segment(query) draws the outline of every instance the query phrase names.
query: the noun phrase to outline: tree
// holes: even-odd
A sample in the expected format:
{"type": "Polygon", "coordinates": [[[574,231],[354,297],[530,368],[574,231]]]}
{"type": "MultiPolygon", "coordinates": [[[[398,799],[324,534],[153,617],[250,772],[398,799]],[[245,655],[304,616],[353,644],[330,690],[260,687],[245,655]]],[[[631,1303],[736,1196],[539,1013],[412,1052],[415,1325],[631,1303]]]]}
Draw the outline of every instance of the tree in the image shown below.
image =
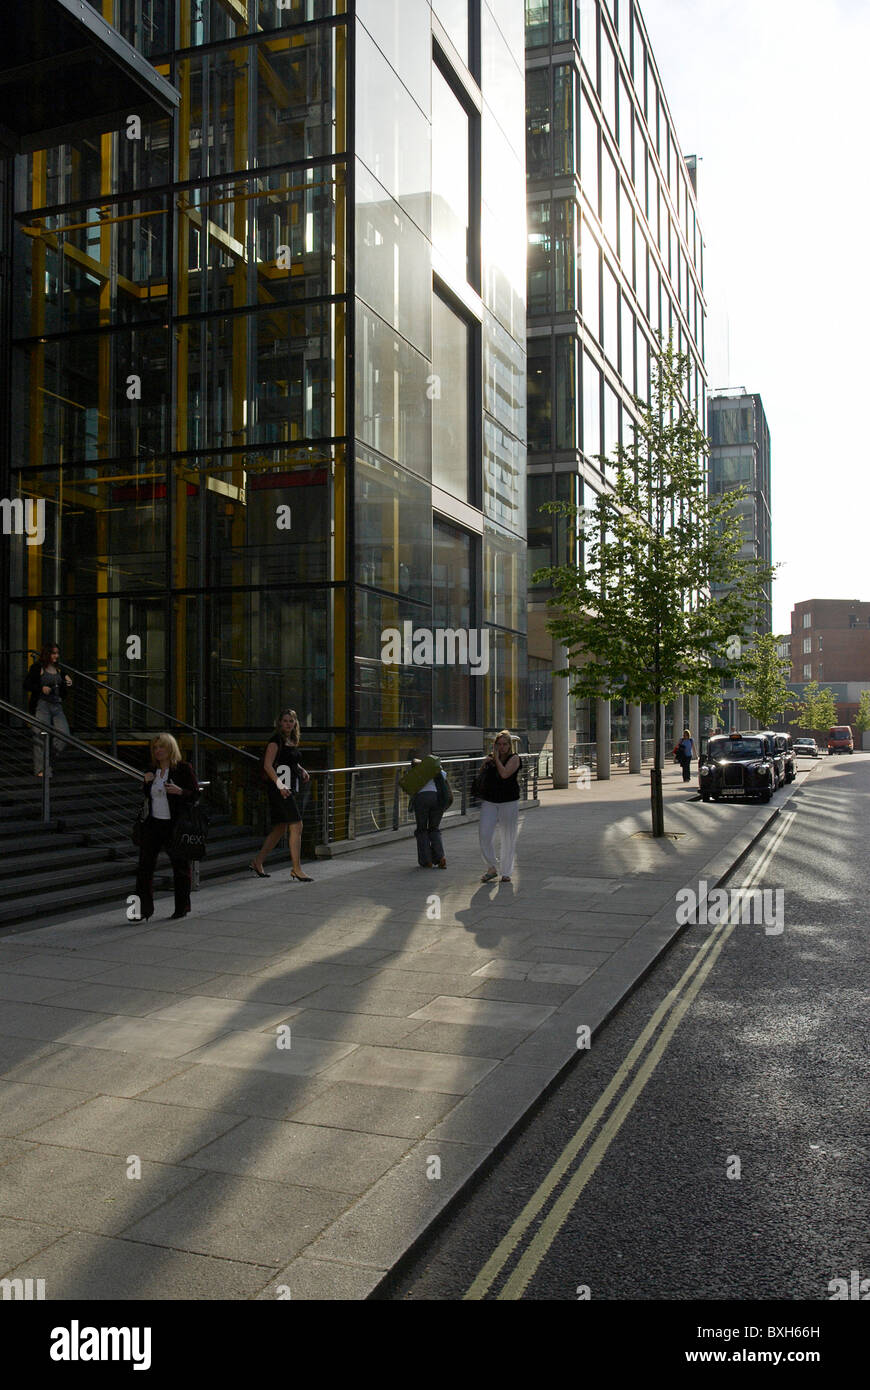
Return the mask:
{"type": "Polygon", "coordinates": [[[811,681],[805,687],[802,699],[794,703],[795,717],[789,723],[814,733],[822,733],[837,723],[837,713],[833,693],[828,687],[820,689],[817,681],[811,681]]]}
{"type": "Polygon", "coordinates": [[[752,647],[743,659],[739,677],[741,689],[740,705],[749,715],[758,720],[762,728],[769,728],[775,718],[793,707],[794,702],[787,689],[785,675],[790,669],[790,661],[779,656],[777,652],[777,644],[784,639],[772,634],[756,635],[752,647]]]}
{"type": "MultiPolygon", "coordinates": [[[[689,361],[660,340],[654,367],[651,404],[634,397],[637,416],[633,441],[616,449],[612,460],[600,459],[613,488],[602,492],[587,512],[563,502],[548,503],[548,511],[578,517],[585,544],[582,564],[549,567],[534,574],[534,581],[552,584],[551,606],[558,610],[547,627],[569,652],[571,689],[574,696],[664,704],[682,692],[713,700],[724,677],[737,674],[738,662],[726,652],[731,634],[756,626],[758,607],[774,573],[770,567],[739,557],[742,539],[733,504],[741,494],[738,490],[712,499],[707,494],[705,461],[709,443],[683,397],[689,361]],[[727,586],[711,594],[711,585],[727,586]]],[[[660,720],[655,720],[655,766],[651,779],[652,835],[664,835],[661,777],[663,754],[660,720]]]]}
{"type": "Polygon", "coordinates": [[[861,693],[857,710],[853,720],[853,727],[856,732],[862,735],[870,726],[870,690],[865,689],[861,693]]]}

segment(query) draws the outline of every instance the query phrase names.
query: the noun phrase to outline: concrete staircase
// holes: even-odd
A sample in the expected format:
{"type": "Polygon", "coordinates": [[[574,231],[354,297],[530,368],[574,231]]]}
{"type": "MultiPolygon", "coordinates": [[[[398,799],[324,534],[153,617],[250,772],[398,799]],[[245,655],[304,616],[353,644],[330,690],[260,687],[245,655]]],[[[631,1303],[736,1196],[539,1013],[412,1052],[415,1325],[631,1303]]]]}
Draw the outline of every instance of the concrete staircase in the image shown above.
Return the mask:
{"type": "MultiPolygon", "coordinates": [[[[42,782],[29,769],[30,736],[22,731],[3,730],[8,755],[0,768],[0,930],[34,919],[69,914],[79,908],[115,901],[122,916],[128,895],[134,891],[138,852],[130,839],[130,828],[140,802],[136,780],[88,758],[88,754],[69,747],[59,758],[51,781],[50,825],[42,824],[42,782]]],[[[209,808],[211,812],[208,853],[200,865],[200,880],[206,882],[238,873],[247,866],[263,839],[250,827],[235,827],[227,816],[209,808]]],[[[155,877],[155,893],[171,887],[171,872],[166,857],[161,857],[155,877]]]]}

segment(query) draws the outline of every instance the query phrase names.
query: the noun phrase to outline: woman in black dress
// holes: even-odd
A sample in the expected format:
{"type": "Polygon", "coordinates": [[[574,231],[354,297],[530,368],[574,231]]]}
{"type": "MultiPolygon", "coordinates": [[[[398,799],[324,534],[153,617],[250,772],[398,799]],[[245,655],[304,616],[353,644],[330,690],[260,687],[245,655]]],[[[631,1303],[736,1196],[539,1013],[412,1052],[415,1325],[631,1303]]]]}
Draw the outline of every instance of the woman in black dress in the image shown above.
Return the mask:
{"type": "Polygon", "coordinates": [[[296,799],[303,783],[309,781],[309,774],[302,766],[298,749],[300,738],[299,724],[295,711],[287,709],[281,713],[275,723],[275,731],[266,748],[263,761],[263,772],[267,782],[267,791],[272,827],[250,867],[260,878],[270,877],[264,870],[264,859],[288,832],[292,866],[291,875],[295,880],[304,882],[313,881],[303,871],[300,860],[302,820],[296,799]]]}

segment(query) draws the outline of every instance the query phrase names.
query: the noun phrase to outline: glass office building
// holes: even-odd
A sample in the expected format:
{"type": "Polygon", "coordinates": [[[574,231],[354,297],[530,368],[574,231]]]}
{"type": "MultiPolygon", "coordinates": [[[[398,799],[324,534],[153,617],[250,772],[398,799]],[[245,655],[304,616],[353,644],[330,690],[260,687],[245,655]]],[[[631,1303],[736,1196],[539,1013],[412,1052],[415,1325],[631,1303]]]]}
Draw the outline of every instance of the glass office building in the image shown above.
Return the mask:
{"type": "MultiPolygon", "coordinates": [[[[707,381],[704,362],[703,242],[696,201],[695,160],[682,155],[639,4],[625,0],[526,0],[528,259],[528,526],[530,569],[578,559],[578,529],[539,511],[542,504],[555,498],[587,506],[608,483],[607,458],[618,443],[629,444],[635,416],[634,395],[649,401],[651,360],[659,333],[690,358],[685,397],[704,429],[707,381]]],[[[529,608],[530,719],[540,744],[551,722],[552,643],[546,628],[546,591],[532,589],[529,608]]],[[[593,713],[583,701],[577,707],[576,737],[581,742],[594,737],[593,713]]],[[[625,737],[625,711],[614,707],[613,735],[625,737]]],[[[652,713],[647,711],[645,737],[652,735],[652,713]]]]}
{"type": "MultiPolygon", "coordinates": [[[[708,485],[711,497],[741,487],[745,495],[734,504],[742,535],[741,556],[770,566],[772,561],[771,500],[771,437],[761,397],[741,390],[723,390],[711,393],[708,404],[708,422],[710,443],[708,485]]],[[[723,685],[723,723],[728,727],[745,727],[753,722],[739,712],[739,691],[732,683],[723,685]]],[[[765,586],[754,627],[758,633],[770,633],[772,629],[772,585],[765,586]]],[[[752,638],[752,632],[743,633],[744,641],[752,638]]],[[[721,586],[714,586],[714,592],[721,591],[721,586]]]]}
{"type": "Polygon", "coordinates": [[[393,759],[420,742],[445,752],[479,750],[485,730],[525,726],[525,201],[523,0],[92,0],[103,15],[181,92],[175,119],[120,112],[116,128],[18,158],[14,184],[11,432],[14,492],[45,504],[44,544],[12,538],[9,645],[21,651],[56,637],[69,661],[163,709],[238,742],[259,742],[280,707],[291,704],[328,765],[393,759]],[[487,632],[486,674],[458,665],[384,664],[383,633],[404,626],[487,632]]]}

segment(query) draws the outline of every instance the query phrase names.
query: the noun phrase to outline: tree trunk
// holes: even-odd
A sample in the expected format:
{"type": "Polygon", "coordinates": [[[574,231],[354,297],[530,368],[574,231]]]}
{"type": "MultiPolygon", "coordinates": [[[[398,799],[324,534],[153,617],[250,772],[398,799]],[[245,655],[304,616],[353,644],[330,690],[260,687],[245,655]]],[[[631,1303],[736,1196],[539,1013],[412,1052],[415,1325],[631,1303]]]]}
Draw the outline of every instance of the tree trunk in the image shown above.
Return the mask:
{"type": "MultiPolygon", "coordinates": [[[[663,749],[663,725],[659,683],[656,679],[656,699],[654,705],[654,766],[651,772],[651,812],[652,832],[653,838],[660,838],[664,836],[663,796],[662,789],[663,749]]],[[[659,669],[659,652],[657,648],[655,658],[655,668],[657,677],[659,669]]]]}

